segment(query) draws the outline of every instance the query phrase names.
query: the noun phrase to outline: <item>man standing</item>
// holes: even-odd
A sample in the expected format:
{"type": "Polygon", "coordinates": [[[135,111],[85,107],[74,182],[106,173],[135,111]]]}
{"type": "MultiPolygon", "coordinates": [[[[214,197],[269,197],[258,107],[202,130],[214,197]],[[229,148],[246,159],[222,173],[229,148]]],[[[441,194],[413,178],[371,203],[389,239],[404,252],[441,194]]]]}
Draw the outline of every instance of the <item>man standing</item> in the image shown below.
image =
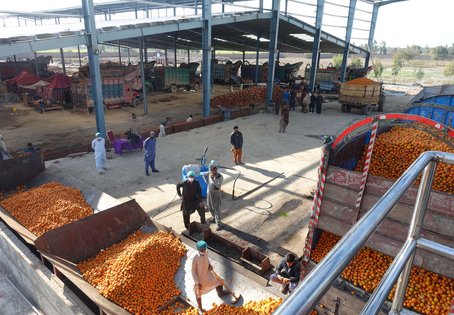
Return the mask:
{"type": "Polygon", "coordinates": [[[218,171],[217,161],[212,160],[209,167],[211,171],[202,173],[204,179],[207,184],[207,206],[213,218],[212,218],[210,223],[216,223],[216,230],[221,230],[221,224],[220,211],[222,200],[221,192],[221,188],[223,181],[223,177],[218,171]]]}
{"type": "Polygon", "coordinates": [[[288,106],[283,106],[282,113],[281,111],[281,116],[279,124],[279,133],[284,132],[282,133],[286,133],[286,128],[289,122],[289,111],[290,111],[288,106]]]}
{"type": "Polygon", "coordinates": [[[207,243],[202,240],[196,243],[196,248],[198,252],[194,255],[192,262],[192,276],[195,283],[194,288],[194,292],[196,296],[197,305],[200,312],[205,312],[202,306],[201,296],[209,292],[215,288],[218,296],[221,297],[226,295],[230,293],[233,298],[232,304],[238,302],[240,296],[236,296],[236,295],[225,290],[223,287],[225,283],[224,279],[217,275],[212,266],[208,257],[207,247],[207,243]]]}
{"type": "Polygon", "coordinates": [[[166,135],[165,130],[165,128],[170,120],[169,116],[168,118],[167,116],[165,120],[160,122],[160,128],[159,137],[164,137],[166,135]]]}
{"type": "Polygon", "coordinates": [[[316,98],[315,106],[316,104],[316,112],[317,114],[321,114],[322,105],[323,101],[323,97],[321,95],[319,91],[316,98]]]}
{"type": "Polygon", "coordinates": [[[187,180],[177,184],[176,188],[178,196],[182,197],[181,210],[183,214],[183,219],[185,228],[189,231],[190,215],[196,211],[196,209],[199,214],[201,223],[206,225],[205,216],[205,212],[204,205],[202,199],[201,187],[199,183],[195,178],[195,174],[192,170],[187,173],[187,180]],[[183,190],[181,193],[181,187],[183,190]]]}
{"type": "Polygon", "coordinates": [[[242,153],[243,139],[242,133],[238,130],[238,126],[234,126],[233,129],[234,131],[231,133],[230,140],[231,145],[233,146],[231,150],[233,153],[234,161],[236,165],[241,164],[245,164],[241,162],[242,157],[242,153]]]}
{"type": "Polygon", "coordinates": [[[92,142],[92,149],[94,150],[96,167],[98,174],[103,174],[103,170],[107,170],[106,165],[106,158],[105,139],[100,135],[102,134],[98,132],[96,133],[96,137],[92,142]]]}
{"type": "Polygon", "coordinates": [[[310,112],[314,113],[314,110],[316,102],[316,96],[314,91],[309,93],[310,94],[310,98],[309,111],[310,112]]]}
{"type": "Polygon", "coordinates": [[[146,176],[150,176],[148,170],[151,165],[152,172],[156,173],[160,171],[155,168],[156,145],[155,133],[156,132],[152,131],[151,130],[150,135],[144,142],[145,155],[144,159],[145,165],[145,172],[146,176]]]}
{"type": "Polygon", "coordinates": [[[8,152],[3,136],[0,133],[0,160],[6,160],[11,158],[11,157],[8,152]]]}
{"type": "Polygon", "coordinates": [[[284,294],[291,293],[297,286],[299,282],[300,278],[300,266],[296,260],[296,256],[289,252],[276,268],[275,273],[270,276],[270,281],[282,284],[281,292],[284,294]]]}

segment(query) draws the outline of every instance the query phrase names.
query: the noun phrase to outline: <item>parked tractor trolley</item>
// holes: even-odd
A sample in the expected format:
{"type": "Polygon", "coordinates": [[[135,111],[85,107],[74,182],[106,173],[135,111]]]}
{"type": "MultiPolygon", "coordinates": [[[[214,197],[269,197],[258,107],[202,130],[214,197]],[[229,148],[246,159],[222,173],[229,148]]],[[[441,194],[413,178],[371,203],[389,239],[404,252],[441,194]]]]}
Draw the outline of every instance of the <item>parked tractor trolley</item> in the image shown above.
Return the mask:
{"type": "Polygon", "coordinates": [[[374,109],[382,113],[385,100],[382,84],[366,78],[359,78],[343,83],[341,83],[338,101],[341,105],[342,112],[350,112],[352,108],[356,108],[360,110],[363,115],[369,115],[374,109]]]}

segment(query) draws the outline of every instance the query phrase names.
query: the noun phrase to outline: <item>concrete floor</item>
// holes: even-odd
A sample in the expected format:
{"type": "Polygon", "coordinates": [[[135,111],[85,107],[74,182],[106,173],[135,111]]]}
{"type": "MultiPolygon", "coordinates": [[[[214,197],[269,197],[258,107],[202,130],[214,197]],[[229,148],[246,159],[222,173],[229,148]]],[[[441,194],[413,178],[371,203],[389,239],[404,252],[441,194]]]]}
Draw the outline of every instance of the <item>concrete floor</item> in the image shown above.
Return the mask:
{"type": "MultiPolygon", "coordinates": [[[[48,162],[81,179],[112,196],[121,200],[135,199],[152,218],[162,224],[171,227],[180,233],[184,230],[181,214],[179,210],[180,201],[176,193],[176,184],[180,179],[181,167],[186,164],[197,164],[204,149],[208,145],[207,160],[214,159],[223,165],[234,169],[220,169],[224,176],[222,216],[226,228],[218,233],[240,238],[258,247],[262,253],[269,255],[273,264],[277,264],[281,257],[290,251],[302,256],[312,201],[309,195],[316,184],[322,139],[316,137],[324,135],[334,135],[353,120],[364,118],[356,112],[342,113],[337,102],[324,103],[322,115],[307,114],[296,111],[290,112],[290,122],[286,133],[278,133],[279,116],[268,113],[262,113],[158,138],[156,166],[161,173],[153,173],[148,177],[144,175],[143,152],[128,152],[121,155],[108,153],[112,158],[107,161],[108,171],[101,175],[96,174],[93,154],[72,158],[68,157],[48,162]],[[238,125],[244,136],[243,159],[245,165],[233,166],[229,140],[233,125],[238,125]],[[235,185],[235,196],[238,200],[232,200],[233,183],[238,172],[242,172],[235,185]],[[271,182],[250,193],[260,185],[271,180],[271,182]]],[[[197,212],[191,216],[191,220],[200,221],[197,212]]],[[[212,217],[207,212],[207,218],[212,217]]]]}

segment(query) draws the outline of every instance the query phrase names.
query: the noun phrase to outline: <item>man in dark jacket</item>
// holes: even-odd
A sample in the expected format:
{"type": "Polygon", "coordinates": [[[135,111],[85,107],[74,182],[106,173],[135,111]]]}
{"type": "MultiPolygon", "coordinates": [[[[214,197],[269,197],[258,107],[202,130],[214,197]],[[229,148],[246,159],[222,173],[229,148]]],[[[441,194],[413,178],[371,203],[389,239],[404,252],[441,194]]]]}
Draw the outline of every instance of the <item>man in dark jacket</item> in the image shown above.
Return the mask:
{"type": "Polygon", "coordinates": [[[297,286],[299,282],[300,278],[300,266],[296,259],[295,255],[289,252],[276,268],[275,273],[270,276],[270,281],[282,284],[281,292],[284,294],[291,293],[297,286]]]}
{"type": "Polygon", "coordinates": [[[196,209],[199,214],[201,223],[206,225],[205,216],[205,209],[204,205],[202,201],[202,196],[201,187],[199,183],[195,178],[195,174],[192,170],[187,173],[187,180],[177,184],[176,188],[178,196],[182,197],[181,210],[183,214],[183,219],[185,228],[189,231],[190,215],[196,211],[196,209]],[[181,192],[181,188],[184,190],[181,192]]]}
{"type": "Polygon", "coordinates": [[[317,114],[321,114],[322,107],[322,103],[324,102],[323,98],[319,92],[316,97],[316,103],[315,101],[316,108],[316,112],[317,114]]]}
{"type": "Polygon", "coordinates": [[[309,112],[315,113],[314,112],[314,111],[316,103],[316,99],[317,99],[314,90],[311,94],[310,92],[310,99],[309,108],[309,112]]]}
{"type": "Polygon", "coordinates": [[[241,164],[245,164],[241,162],[242,157],[242,153],[243,139],[242,133],[238,130],[238,126],[234,126],[233,129],[234,131],[231,133],[230,140],[232,147],[231,151],[233,152],[234,161],[236,165],[241,164]]]}

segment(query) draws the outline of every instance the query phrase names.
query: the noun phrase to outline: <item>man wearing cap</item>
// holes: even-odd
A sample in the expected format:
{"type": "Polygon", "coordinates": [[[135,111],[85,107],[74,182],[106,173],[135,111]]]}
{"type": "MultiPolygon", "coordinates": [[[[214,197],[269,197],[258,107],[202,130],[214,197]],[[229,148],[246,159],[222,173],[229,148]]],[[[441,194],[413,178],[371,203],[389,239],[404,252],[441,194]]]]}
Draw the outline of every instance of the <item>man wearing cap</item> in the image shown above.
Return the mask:
{"type": "Polygon", "coordinates": [[[230,293],[233,298],[233,303],[237,303],[240,297],[241,296],[237,296],[232,293],[228,291],[224,290],[225,281],[214,271],[212,266],[208,257],[207,247],[207,243],[202,240],[197,242],[196,246],[197,252],[194,257],[192,263],[192,275],[195,283],[194,290],[196,297],[197,304],[200,312],[205,312],[202,306],[201,296],[209,292],[215,288],[218,296],[221,297],[226,295],[230,293]]]}
{"type": "Polygon", "coordinates": [[[94,150],[96,167],[98,174],[103,174],[103,170],[107,170],[106,165],[106,157],[105,140],[102,136],[101,133],[97,132],[96,134],[96,138],[92,140],[92,149],[94,150]]]}
{"type": "Polygon", "coordinates": [[[204,179],[207,184],[207,206],[213,218],[212,218],[210,223],[216,223],[216,230],[220,230],[221,226],[220,209],[222,200],[221,193],[221,188],[223,181],[223,177],[218,171],[218,166],[216,161],[212,160],[209,165],[210,171],[202,173],[204,179]]]}
{"type": "Polygon", "coordinates": [[[243,137],[241,132],[238,130],[238,126],[234,126],[233,128],[233,132],[231,133],[230,140],[232,147],[231,151],[233,152],[234,162],[236,165],[241,164],[245,164],[241,162],[242,155],[243,137]]]}
{"type": "Polygon", "coordinates": [[[144,159],[145,165],[145,172],[146,176],[150,176],[148,170],[151,165],[152,172],[156,173],[160,171],[155,168],[156,145],[155,132],[151,131],[149,136],[144,142],[143,146],[145,150],[145,155],[144,159]]]}
{"type": "Polygon", "coordinates": [[[205,216],[205,212],[204,205],[202,199],[201,187],[199,183],[195,178],[195,174],[192,170],[187,173],[187,180],[177,184],[176,188],[178,196],[182,198],[181,210],[183,214],[183,219],[185,228],[189,231],[190,215],[196,211],[196,209],[199,214],[201,223],[206,225],[205,216]],[[180,190],[183,189],[183,191],[180,190]]]}

